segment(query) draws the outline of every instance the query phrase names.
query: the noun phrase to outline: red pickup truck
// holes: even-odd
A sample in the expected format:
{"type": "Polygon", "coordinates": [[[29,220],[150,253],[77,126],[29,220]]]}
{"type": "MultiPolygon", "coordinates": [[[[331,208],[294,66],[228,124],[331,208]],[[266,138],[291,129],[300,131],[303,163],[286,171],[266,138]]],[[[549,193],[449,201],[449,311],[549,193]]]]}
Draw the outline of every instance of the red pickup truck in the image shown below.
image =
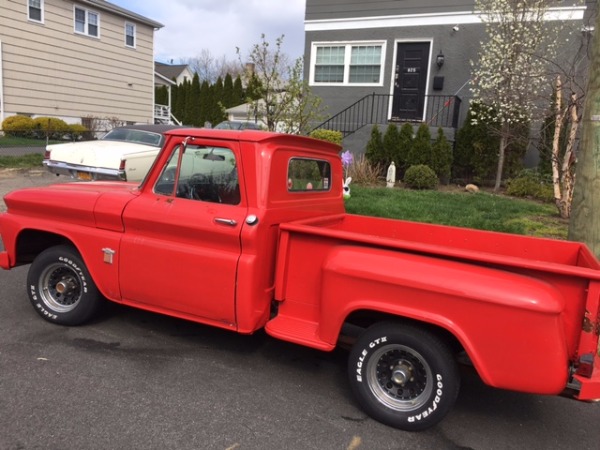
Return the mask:
{"type": "Polygon", "coordinates": [[[248,334],[264,328],[270,336],[328,352],[338,345],[350,345],[348,373],[353,392],[366,412],[379,421],[404,430],[421,430],[438,423],[453,406],[460,386],[458,361],[471,364],[485,383],[500,388],[539,394],[564,394],[580,400],[600,399],[600,356],[598,352],[600,325],[600,264],[583,244],[345,214],[342,188],[343,172],[338,146],[308,138],[255,131],[179,129],[166,133],[166,143],[141,185],[121,182],[70,183],[15,191],[5,196],[7,212],[0,216],[0,233],[5,250],[0,253],[0,267],[6,269],[30,263],[26,288],[33,307],[47,321],[65,325],[78,325],[93,317],[105,299],[127,305],[248,334]]]}

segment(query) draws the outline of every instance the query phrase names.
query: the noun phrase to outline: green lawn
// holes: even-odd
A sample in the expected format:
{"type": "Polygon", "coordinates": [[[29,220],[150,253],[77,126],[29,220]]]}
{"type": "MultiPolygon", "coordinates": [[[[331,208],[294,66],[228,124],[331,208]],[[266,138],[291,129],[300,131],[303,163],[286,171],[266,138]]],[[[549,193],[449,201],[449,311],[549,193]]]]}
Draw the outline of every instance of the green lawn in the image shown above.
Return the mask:
{"type": "Polygon", "coordinates": [[[554,205],[480,192],[476,194],[461,192],[433,191],[416,191],[405,189],[369,188],[353,185],[351,189],[351,198],[346,201],[346,208],[349,213],[449,225],[486,230],[561,239],[566,239],[568,223],[560,219],[554,205]]]}
{"type": "Polygon", "coordinates": [[[43,154],[29,154],[22,156],[8,156],[0,154],[0,168],[16,168],[25,169],[38,168],[42,168],[43,154]]]}
{"type": "MultiPolygon", "coordinates": [[[[46,139],[37,139],[17,137],[7,136],[0,136],[0,149],[4,147],[46,147],[46,139]]],[[[62,141],[54,141],[52,140],[48,143],[57,143],[62,141]]]]}

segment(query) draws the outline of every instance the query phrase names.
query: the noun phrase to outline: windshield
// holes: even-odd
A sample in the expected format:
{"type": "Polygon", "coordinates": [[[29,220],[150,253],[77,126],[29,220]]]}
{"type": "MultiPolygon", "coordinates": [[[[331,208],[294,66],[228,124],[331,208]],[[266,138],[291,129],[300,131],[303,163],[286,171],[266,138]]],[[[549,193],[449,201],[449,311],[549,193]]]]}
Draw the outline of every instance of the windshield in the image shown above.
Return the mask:
{"type": "Polygon", "coordinates": [[[124,128],[116,128],[107,133],[101,140],[105,140],[130,142],[159,147],[161,146],[162,134],[148,131],[124,128]]]}

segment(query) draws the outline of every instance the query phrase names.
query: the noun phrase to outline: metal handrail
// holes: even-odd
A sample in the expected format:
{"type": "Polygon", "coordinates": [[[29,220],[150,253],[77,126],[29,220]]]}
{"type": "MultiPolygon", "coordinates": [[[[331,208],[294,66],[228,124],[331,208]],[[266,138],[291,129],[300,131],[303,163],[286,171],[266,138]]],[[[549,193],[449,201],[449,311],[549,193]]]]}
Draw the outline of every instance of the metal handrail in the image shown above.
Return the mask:
{"type": "MultiPolygon", "coordinates": [[[[376,124],[382,124],[390,122],[399,122],[420,123],[424,120],[412,119],[403,119],[389,116],[390,104],[393,94],[380,94],[372,93],[360,99],[322,123],[312,130],[321,129],[340,131],[344,138],[367,125],[376,124]]],[[[424,122],[433,127],[452,128],[457,129],[460,113],[461,99],[454,95],[425,95],[425,118],[424,122]]]]}

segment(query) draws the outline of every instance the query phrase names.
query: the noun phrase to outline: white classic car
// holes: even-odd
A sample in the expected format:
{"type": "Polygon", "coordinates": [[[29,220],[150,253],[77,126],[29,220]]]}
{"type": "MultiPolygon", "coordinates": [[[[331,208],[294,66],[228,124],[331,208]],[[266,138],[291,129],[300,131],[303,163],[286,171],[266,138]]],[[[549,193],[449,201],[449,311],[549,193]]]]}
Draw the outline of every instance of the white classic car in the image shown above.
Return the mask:
{"type": "Polygon", "coordinates": [[[66,175],[81,180],[102,180],[141,181],[146,175],[162,146],[164,141],[163,132],[179,127],[172,125],[133,125],[113,129],[99,140],[47,145],[43,164],[50,172],[59,175],[66,175]]]}

